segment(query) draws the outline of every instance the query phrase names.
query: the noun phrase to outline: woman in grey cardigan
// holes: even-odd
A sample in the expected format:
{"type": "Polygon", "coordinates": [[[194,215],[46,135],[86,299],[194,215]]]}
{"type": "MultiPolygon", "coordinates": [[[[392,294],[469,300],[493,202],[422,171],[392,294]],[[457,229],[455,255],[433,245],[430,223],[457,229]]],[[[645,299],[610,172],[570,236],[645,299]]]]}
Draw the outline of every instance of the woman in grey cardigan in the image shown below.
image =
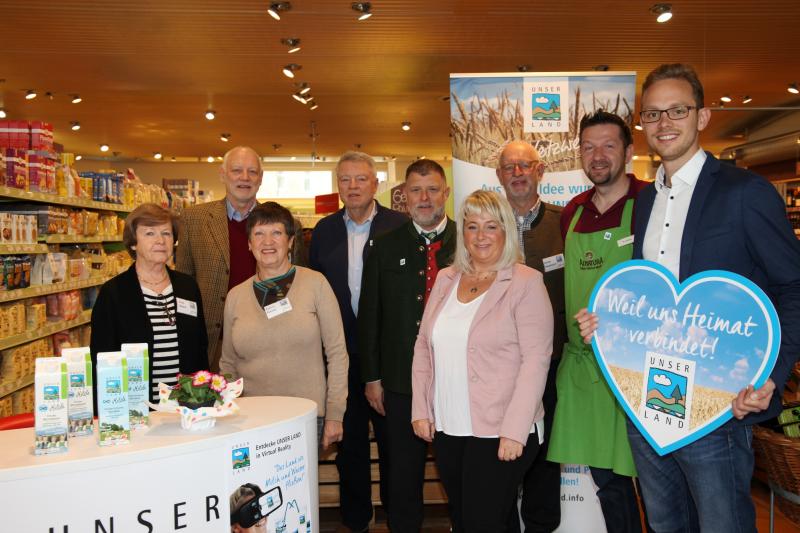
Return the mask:
{"type": "Polygon", "coordinates": [[[256,275],[230,290],[225,303],[221,371],[232,375],[233,379],[244,378],[244,394],[251,396],[271,395],[300,397],[315,401],[318,406],[318,428],[323,448],[342,439],[342,421],[346,405],[348,361],[341,318],[336,298],[326,279],[317,272],[292,264],[291,252],[294,236],[294,220],[289,210],[274,202],[267,202],[254,208],[247,219],[248,245],[256,260],[256,275]]]}

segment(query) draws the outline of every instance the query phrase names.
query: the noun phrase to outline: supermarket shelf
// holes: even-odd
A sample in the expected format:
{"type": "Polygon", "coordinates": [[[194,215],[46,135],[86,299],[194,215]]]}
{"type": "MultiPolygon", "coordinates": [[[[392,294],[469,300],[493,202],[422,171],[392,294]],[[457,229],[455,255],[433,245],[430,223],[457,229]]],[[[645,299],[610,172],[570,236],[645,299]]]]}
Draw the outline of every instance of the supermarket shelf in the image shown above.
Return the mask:
{"type": "Polygon", "coordinates": [[[42,202],[50,204],[68,206],[89,208],[122,212],[129,212],[133,210],[126,206],[104,202],[99,202],[83,198],[79,198],[75,197],[69,198],[51,194],[26,191],[10,187],[0,186],[0,197],[12,198],[27,201],[42,202]]]}
{"type": "Polygon", "coordinates": [[[45,242],[48,244],[60,244],[83,243],[121,242],[122,242],[122,237],[118,235],[116,236],[106,236],[102,235],[90,236],[62,235],[49,235],[45,237],[45,242]]]}
{"type": "Polygon", "coordinates": [[[47,253],[49,248],[44,244],[33,244],[29,243],[25,244],[20,243],[18,244],[0,244],[0,255],[21,254],[34,254],[47,253]]]}
{"type": "Polygon", "coordinates": [[[45,337],[64,330],[73,328],[91,322],[91,310],[84,310],[77,318],[70,320],[66,320],[55,322],[51,322],[40,328],[20,334],[3,338],[0,341],[0,350],[8,348],[45,337]]]}
{"type": "Polygon", "coordinates": [[[88,279],[72,281],[47,285],[36,286],[8,291],[0,292],[0,303],[26,298],[39,296],[100,285],[109,279],[108,277],[94,276],[88,279]]]}
{"type": "Polygon", "coordinates": [[[2,397],[12,393],[34,383],[34,376],[35,375],[31,374],[18,379],[5,382],[0,382],[0,397],[2,397]]]}

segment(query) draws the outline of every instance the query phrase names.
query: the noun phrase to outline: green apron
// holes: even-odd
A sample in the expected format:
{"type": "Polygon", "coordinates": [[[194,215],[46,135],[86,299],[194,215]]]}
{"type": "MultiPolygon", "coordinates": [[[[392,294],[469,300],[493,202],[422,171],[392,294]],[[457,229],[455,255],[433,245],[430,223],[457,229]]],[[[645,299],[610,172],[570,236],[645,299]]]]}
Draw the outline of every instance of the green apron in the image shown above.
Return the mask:
{"type": "Polygon", "coordinates": [[[632,476],[636,474],[626,430],[626,416],[604,379],[595,358],[591,345],[585,344],[580,335],[577,322],[573,317],[580,309],[588,306],[589,298],[595,284],[608,269],[632,257],[632,241],[620,246],[618,241],[630,235],[634,199],[630,199],[625,203],[620,226],[592,233],[575,233],[574,228],[582,213],[583,205],[578,208],[570,223],[565,242],[565,296],[568,338],[557,374],[557,400],[547,459],[554,462],[586,465],[609,469],[621,475],[632,476]]]}

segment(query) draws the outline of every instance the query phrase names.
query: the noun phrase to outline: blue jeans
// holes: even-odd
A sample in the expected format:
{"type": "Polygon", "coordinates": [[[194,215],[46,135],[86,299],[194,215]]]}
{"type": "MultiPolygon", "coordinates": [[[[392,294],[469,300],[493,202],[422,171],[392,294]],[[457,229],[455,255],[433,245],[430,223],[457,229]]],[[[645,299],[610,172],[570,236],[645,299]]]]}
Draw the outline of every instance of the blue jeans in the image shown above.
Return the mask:
{"type": "Polygon", "coordinates": [[[755,522],[755,509],[751,498],[750,487],[754,464],[751,427],[735,422],[729,422],[702,438],[665,456],[659,456],[628,419],[628,436],[638,474],[650,526],[657,533],[693,533],[698,532],[757,533],[755,522]]]}

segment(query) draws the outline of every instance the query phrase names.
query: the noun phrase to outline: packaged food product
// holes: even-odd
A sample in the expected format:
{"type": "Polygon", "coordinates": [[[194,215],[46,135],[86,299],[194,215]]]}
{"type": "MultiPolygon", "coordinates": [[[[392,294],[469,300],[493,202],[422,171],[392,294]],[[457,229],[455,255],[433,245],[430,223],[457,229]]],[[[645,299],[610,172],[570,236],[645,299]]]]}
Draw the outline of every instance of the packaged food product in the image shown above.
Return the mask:
{"type": "Polygon", "coordinates": [[[74,348],[63,348],[62,357],[67,363],[69,389],[68,394],[68,410],[69,436],[88,435],[93,434],[93,399],[92,364],[89,346],[74,348]]]}
{"type": "Polygon", "coordinates": [[[145,427],[149,424],[149,408],[147,404],[150,398],[149,360],[148,343],[126,343],[121,345],[121,349],[126,355],[128,367],[129,405],[131,429],[137,429],[145,427]]]}
{"type": "Polygon", "coordinates": [[[66,452],[68,445],[68,383],[66,362],[61,358],[54,357],[37,359],[35,370],[35,435],[34,454],[39,455],[66,452]]]}
{"type": "Polygon", "coordinates": [[[128,403],[128,375],[127,362],[124,352],[102,352],[97,354],[97,384],[99,432],[99,445],[104,446],[126,444],[130,442],[130,417],[128,403]]]}

